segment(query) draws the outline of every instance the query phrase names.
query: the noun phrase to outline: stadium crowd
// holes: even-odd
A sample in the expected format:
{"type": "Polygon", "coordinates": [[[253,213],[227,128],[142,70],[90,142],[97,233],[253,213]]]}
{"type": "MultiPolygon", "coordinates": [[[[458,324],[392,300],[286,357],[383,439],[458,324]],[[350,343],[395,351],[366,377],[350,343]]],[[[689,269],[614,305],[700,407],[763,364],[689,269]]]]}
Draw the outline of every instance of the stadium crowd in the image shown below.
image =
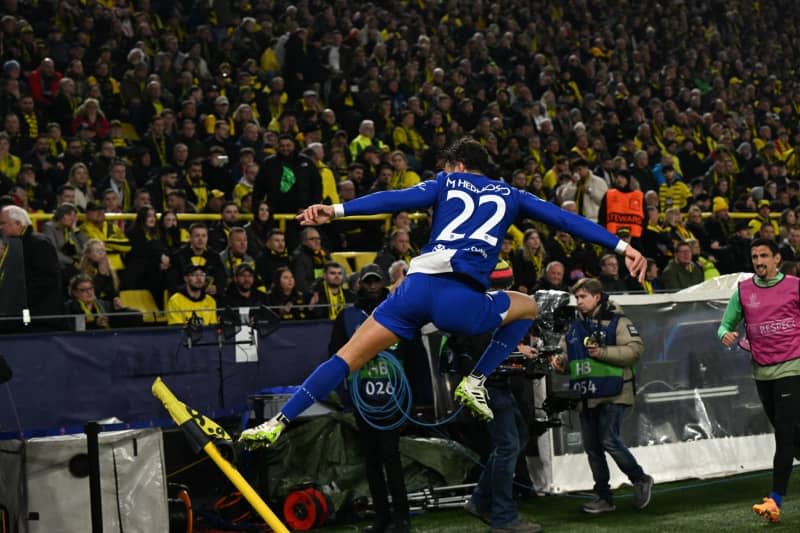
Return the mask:
{"type": "MultiPolygon", "coordinates": [[[[342,266],[331,261],[331,251],[374,251],[389,283],[401,282],[406,264],[426,239],[426,216],[395,215],[388,235],[380,224],[344,221],[302,231],[290,221],[281,232],[273,214],[292,214],[315,202],[338,203],[374,191],[411,187],[443,168],[442,149],[466,134],[480,141],[492,155],[487,174],[593,220],[643,249],[651,264],[643,286],[631,280],[614,255],[529,219],[517,221],[502,250],[520,291],[566,287],[582,277],[599,277],[606,291],[678,290],[726,272],[751,271],[749,241],[756,236],[778,240],[788,273],[800,257],[800,86],[797,81],[798,14],[790,0],[678,2],[600,0],[351,2],[320,0],[280,1],[4,0],[0,29],[1,76],[0,203],[31,213],[53,213],[51,222],[30,224],[15,212],[6,214],[20,230],[3,230],[4,237],[41,231],[56,251],[44,256],[61,275],[53,276],[25,262],[28,283],[54,278],[70,312],[120,309],[119,290],[147,289],[169,309],[164,293],[213,304],[242,303],[275,305],[283,318],[333,317],[352,297],[342,266]],[[178,221],[182,213],[220,215],[209,223],[178,221]],[[105,220],[108,213],[135,213],[133,222],[105,220]]],[[[47,315],[65,311],[60,304],[39,311],[47,315]]]]}

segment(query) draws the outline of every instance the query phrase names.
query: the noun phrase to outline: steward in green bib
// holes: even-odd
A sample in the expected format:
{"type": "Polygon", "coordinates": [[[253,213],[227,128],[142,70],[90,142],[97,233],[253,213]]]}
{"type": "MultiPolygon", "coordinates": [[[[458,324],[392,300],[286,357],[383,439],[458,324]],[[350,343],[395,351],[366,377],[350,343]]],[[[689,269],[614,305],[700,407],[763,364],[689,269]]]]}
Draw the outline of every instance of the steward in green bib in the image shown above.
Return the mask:
{"type": "Polygon", "coordinates": [[[641,337],[631,320],[603,293],[601,281],[586,277],[577,282],[572,290],[576,300],[577,315],[561,344],[567,353],[553,360],[553,367],[564,373],[569,373],[571,389],[580,393],[582,398],[580,414],[582,440],[593,476],[596,499],[581,506],[584,512],[594,514],[610,512],[616,509],[609,483],[610,477],[606,454],[610,455],[622,472],[626,474],[633,485],[633,507],[640,510],[649,504],[654,479],[645,473],[620,437],[620,425],[625,412],[633,403],[635,391],[634,380],[634,366],[645,349],[641,337]]]}

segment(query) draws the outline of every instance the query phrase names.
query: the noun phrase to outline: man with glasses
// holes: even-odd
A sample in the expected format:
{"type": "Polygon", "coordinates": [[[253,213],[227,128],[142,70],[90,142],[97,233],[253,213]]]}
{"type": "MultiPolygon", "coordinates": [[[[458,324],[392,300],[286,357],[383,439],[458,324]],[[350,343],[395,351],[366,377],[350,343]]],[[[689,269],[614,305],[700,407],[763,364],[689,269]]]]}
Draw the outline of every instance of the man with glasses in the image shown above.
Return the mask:
{"type": "Polygon", "coordinates": [[[95,294],[93,281],[92,277],[84,273],[75,276],[70,280],[69,289],[71,299],[66,302],[64,310],[66,314],[73,315],[84,315],[86,327],[86,329],[98,329],[110,327],[110,320],[108,314],[115,310],[111,302],[105,300],[97,299],[95,294]]]}
{"type": "Polygon", "coordinates": [[[330,254],[322,247],[320,234],[316,228],[306,228],[301,233],[301,243],[294,251],[291,258],[291,266],[292,272],[295,278],[297,288],[300,292],[307,293],[314,281],[322,277],[326,263],[331,260],[330,254]]]}

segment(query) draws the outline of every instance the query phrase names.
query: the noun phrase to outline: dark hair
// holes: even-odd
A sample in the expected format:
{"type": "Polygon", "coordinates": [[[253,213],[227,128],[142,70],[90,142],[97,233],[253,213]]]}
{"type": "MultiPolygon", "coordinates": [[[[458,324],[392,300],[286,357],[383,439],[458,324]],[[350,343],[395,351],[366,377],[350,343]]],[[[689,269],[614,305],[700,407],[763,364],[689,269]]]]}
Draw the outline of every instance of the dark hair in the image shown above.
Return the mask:
{"type": "Polygon", "coordinates": [[[756,247],[764,246],[768,247],[773,255],[781,253],[777,244],[774,240],[762,238],[757,238],[752,240],[750,246],[751,250],[756,247]]]}
{"type": "Polygon", "coordinates": [[[455,142],[447,152],[447,159],[452,162],[459,162],[463,164],[466,169],[478,171],[484,173],[489,166],[489,158],[488,153],[482,145],[477,141],[470,137],[464,137],[455,142]]]}
{"type": "MultiPolygon", "coordinates": [[[[283,266],[276,269],[273,275],[271,286],[269,292],[271,293],[282,294],[282,291],[280,287],[280,281],[283,273],[288,272],[293,274],[290,268],[286,266],[283,266]]],[[[299,292],[296,285],[291,293],[295,293],[299,292]]]]}
{"type": "Polygon", "coordinates": [[[324,265],[323,271],[326,272],[331,268],[337,268],[341,269],[344,274],[344,267],[339,262],[333,261],[327,261],[324,265]]]}
{"type": "Polygon", "coordinates": [[[138,232],[144,235],[151,231],[156,231],[157,233],[157,228],[153,230],[146,228],[146,219],[152,210],[155,214],[155,210],[152,206],[146,205],[139,208],[136,212],[136,217],[133,224],[126,233],[129,238],[138,232]]]}
{"type": "Polygon", "coordinates": [[[158,232],[160,237],[168,246],[177,247],[181,245],[180,236],[180,228],[179,224],[168,229],[164,224],[167,214],[173,214],[177,218],[178,215],[176,211],[172,210],[166,210],[161,213],[161,217],[158,219],[157,226],[158,232]]]}
{"type": "Polygon", "coordinates": [[[66,190],[76,190],[76,187],[70,184],[66,183],[61,185],[60,185],[56,191],[59,196],[63,196],[63,192],[66,190]]]}
{"type": "Polygon", "coordinates": [[[189,227],[189,233],[191,234],[194,230],[195,229],[203,229],[207,231],[208,231],[208,228],[206,224],[202,222],[193,222],[189,227]]]}

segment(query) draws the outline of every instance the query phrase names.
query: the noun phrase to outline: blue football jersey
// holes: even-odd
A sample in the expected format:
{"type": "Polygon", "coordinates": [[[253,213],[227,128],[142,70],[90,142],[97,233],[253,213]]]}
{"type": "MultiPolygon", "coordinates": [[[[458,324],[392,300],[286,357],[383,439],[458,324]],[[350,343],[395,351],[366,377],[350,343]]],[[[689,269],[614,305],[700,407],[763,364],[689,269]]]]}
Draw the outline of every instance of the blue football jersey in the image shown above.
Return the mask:
{"type": "Polygon", "coordinates": [[[503,239],[510,225],[520,214],[546,223],[579,237],[613,249],[618,247],[620,240],[596,224],[580,216],[565,211],[526,192],[519,191],[504,182],[473,174],[440,172],[436,178],[404,190],[379,192],[358,198],[336,207],[337,215],[373,214],[430,207],[434,210],[430,239],[410,264],[409,275],[415,272],[433,274],[454,272],[466,275],[485,287],[489,287],[489,276],[496,266],[503,239]]]}

